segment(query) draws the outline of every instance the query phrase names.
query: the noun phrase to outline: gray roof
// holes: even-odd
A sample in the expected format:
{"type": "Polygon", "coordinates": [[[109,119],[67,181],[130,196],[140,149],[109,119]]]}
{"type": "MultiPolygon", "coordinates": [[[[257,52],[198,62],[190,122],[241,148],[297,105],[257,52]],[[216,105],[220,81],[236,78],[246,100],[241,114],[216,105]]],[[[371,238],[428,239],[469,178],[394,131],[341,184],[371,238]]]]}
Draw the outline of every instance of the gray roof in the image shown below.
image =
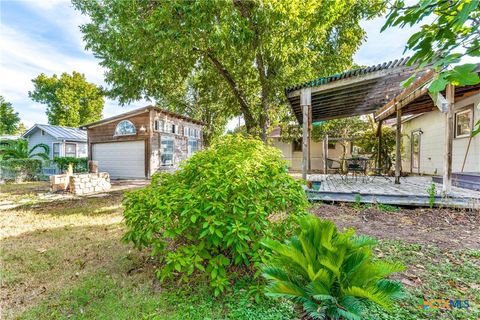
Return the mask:
{"type": "Polygon", "coordinates": [[[74,141],[87,142],[87,131],[76,128],[51,125],[41,124],[36,124],[21,136],[26,137],[38,129],[43,130],[55,138],[59,140],[65,140],[74,141]]]}

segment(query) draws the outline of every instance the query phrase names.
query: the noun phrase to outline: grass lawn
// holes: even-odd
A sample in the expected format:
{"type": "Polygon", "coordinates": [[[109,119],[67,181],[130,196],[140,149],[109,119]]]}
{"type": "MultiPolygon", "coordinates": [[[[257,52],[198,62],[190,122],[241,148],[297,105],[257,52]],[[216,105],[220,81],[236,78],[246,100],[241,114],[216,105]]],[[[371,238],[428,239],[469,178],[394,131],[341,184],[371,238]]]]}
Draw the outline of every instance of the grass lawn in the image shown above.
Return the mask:
{"type": "MultiPolygon", "coordinates": [[[[21,205],[0,212],[1,303],[3,319],[233,319],[294,319],[298,317],[292,305],[287,302],[265,299],[259,304],[249,297],[248,291],[250,284],[247,279],[238,279],[227,293],[218,298],[214,298],[207,282],[200,278],[192,279],[191,283],[181,284],[174,282],[160,283],[154,278],[155,263],[146,252],[140,252],[120,241],[125,230],[122,222],[121,191],[94,197],[46,201],[35,195],[48,191],[47,183],[27,183],[19,185],[0,185],[0,201],[15,201],[21,205]]],[[[456,243],[450,234],[452,246],[430,241],[422,241],[421,237],[410,237],[403,231],[396,237],[374,233],[367,229],[362,230],[359,221],[368,220],[364,224],[383,223],[390,228],[392,220],[380,220],[391,215],[403,222],[409,216],[402,211],[371,215],[363,209],[354,212],[344,209],[348,216],[334,215],[343,221],[343,226],[354,226],[366,233],[373,234],[382,240],[376,254],[384,259],[400,261],[407,265],[407,270],[397,277],[407,288],[407,296],[393,312],[386,313],[374,308],[368,311],[368,319],[477,319],[480,315],[480,249],[475,241],[469,238],[465,240],[466,246],[456,243]],[[423,311],[417,306],[421,297],[469,300],[471,308],[445,311],[423,311]]],[[[329,217],[322,210],[332,211],[327,205],[311,209],[316,215],[329,217]]],[[[479,228],[478,224],[465,229],[479,228]]]]}

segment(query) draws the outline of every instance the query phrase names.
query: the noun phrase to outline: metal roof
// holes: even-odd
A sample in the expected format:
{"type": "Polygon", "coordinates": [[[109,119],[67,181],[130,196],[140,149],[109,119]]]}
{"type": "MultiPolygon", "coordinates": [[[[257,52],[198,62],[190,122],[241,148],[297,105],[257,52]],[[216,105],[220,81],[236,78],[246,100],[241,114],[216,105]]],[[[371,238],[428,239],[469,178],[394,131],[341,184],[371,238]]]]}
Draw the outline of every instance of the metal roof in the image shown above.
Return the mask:
{"type": "Polygon", "coordinates": [[[409,59],[409,57],[405,57],[393,61],[385,62],[382,64],[375,65],[363,68],[359,68],[350,70],[325,77],[321,77],[314,80],[288,87],[284,90],[287,94],[292,91],[297,90],[302,88],[318,86],[333,82],[339,80],[353,77],[363,75],[377,71],[395,68],[399,67],[404,66],[409,59]]]}
{"type": "Polygon", "coordinates": [[[43,130],[55,138],[59,140],[65,140],[74,141],[87,142],[87,131],[76,128],[51,125],[41,124],[36,124],[21,136],[25,137],[33,133],[37,129],[43,130]]]}

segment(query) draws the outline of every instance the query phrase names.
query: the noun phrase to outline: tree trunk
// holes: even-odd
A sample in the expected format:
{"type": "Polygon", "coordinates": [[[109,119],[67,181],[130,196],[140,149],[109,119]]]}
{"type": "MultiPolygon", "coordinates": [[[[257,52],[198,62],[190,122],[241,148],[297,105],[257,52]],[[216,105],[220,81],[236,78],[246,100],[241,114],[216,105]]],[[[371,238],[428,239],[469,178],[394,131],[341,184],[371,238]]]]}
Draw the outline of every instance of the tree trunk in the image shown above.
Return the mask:
{"type": "Polygon", "coordinates": [[[269,104],[268,99],[269,91],[266,71],[264,63],[262,54],[258,51],[256,55],[256,59],[257,69],[259,74],[261,86],[261,107],[262,105],[261,113],[259,119],[259,123],[261,127],[261,137],[264,142],[268,141],[267,140],[268,130],[270,123],[269,114],[268,116],[269,108],[269,104]]]}
{"type": "Polygon", "coordinates": [[[248,103],[244,93],[238,86],[234,78],[221,62],[214,56],[212,52],[207,51],[203,51],[195,49],[202,52],[209,59],[220,74],[227,82],[233,93],[239,103],[241,112],[242,112],[245,122],[246,130],[250,133],[255,126],[256,122],[251,112],[250,107],[248,103]]]}

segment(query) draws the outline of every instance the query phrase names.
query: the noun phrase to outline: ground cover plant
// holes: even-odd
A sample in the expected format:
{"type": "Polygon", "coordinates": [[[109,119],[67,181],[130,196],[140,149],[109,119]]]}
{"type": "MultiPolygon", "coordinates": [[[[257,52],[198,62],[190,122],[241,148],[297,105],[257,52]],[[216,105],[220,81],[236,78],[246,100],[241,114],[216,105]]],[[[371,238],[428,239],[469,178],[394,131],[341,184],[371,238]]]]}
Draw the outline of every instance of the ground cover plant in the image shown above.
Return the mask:
{"type": "Polygon", "coordinates": [[[277,149],[266,146],[260,140],[248,138],[237,135],[229,135],[213,144],[210,148],[193,156],[175,174],[163,174],[155,177],[150,185],[144,189],[127,194],[124,202],[125,208],[125,220],[128,230],[124,238],[139,248],[147,247],[152,249],[152,254],[158,257],[162,265],[157,274],[161,280],[179,273],[184,281],[196,271],[208,274],[216,297],[229,286],[229,271],[232,266],[237,266],[247,272],[254,272],[261,262],[266,251],[260,247],[260,240],[266,237],[275,237],[282,236],[294,225],[295,217],[304,213],[308,203],[300,182],[292,178],[286,171],[286,163],[277,149]]]}
{"type": "Polygon", "coordinates": [[[314,216],[309,215],[300,219],[300,233],[284,243],[269,239],[263,244],[274,252],[271,259],[263,269],[264,276],[269,282],[266,291],[268,296],[287,298],[302,305],[305,312],[313,319],[361,319],[365,308],[370,305],[375,304],[387,310],[391,310],[395,301],[403,296],[402,285],[397,281],[385,279],[390,275],[404,270],[404,266],[379,260],[372,260],[372,251],[377,242],[372,238],[364,236],[356,236],[354,230],[350,229],[344,232],[338,232],[336,226],[330,221],[320,219],[314,216]]]}

